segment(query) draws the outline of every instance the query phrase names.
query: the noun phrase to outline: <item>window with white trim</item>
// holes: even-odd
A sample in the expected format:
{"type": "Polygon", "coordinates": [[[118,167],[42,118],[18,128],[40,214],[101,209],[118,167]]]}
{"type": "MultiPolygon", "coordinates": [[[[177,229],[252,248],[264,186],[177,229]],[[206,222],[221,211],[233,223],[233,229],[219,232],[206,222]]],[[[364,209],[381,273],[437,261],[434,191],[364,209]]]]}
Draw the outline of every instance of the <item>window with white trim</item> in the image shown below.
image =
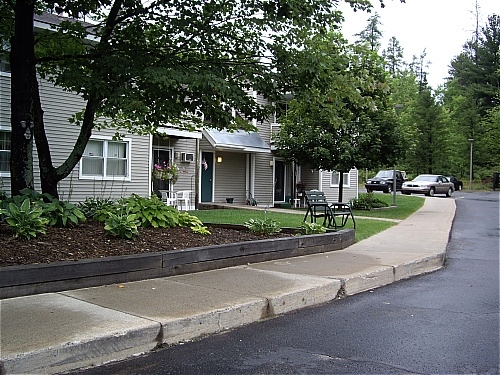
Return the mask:
{"type": "Polygon", "coordinates": [[[109,140],[91,139],[88,143],[80,162],[80,178],[107,178],[111,179],[115,178],[126,179],[130,179],[130,140],[125,140],[117,141],[109,140]]]}
{"type": "Polygon", "coordinates": [[[10,167],[11,145],[11,131],[0,131],[0,174],[10,174],[10,167]]]}
{"type": "MultiPolygon", "coordinates": [[[[337,187],[339,186],[340,172],[337,172],[333,171],[335,172],[331,172],[331,177],[330,186],[333,187],[337,187]]],[[[344,187],[348,187],[350,186],[349,179],[349,173],[343,173],[343,185],[344,187]]]]}

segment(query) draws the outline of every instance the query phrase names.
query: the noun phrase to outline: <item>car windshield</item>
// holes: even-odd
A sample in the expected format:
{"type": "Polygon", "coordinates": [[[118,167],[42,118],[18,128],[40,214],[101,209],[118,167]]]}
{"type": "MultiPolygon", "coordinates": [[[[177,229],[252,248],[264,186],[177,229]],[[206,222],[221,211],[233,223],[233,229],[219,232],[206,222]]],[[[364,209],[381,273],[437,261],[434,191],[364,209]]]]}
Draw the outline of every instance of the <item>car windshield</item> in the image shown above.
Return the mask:
{"type": "Polygon", "coordinates": [[[378,178],[392,178],[393,174],[393,171],[387,170],[382,170],[377,173],[375,177],[378,178]]]}
{"type": "Polygon", "coordinates": [[[436,177],[435,176],[423,175],[419,175],[413,180],[416,181],[425,181],[434,182],[436,181],[436,177]]]}

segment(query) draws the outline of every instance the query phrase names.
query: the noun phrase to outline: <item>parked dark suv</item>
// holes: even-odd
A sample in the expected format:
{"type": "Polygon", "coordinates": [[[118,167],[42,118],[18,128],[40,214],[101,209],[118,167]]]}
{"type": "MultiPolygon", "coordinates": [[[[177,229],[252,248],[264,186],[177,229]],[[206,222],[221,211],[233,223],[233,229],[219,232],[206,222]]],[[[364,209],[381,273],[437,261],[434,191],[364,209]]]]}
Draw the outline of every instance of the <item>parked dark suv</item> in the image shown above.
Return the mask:
{"type": "MultiPolygon", "coordinates": [[[[382,191],[385,193],[391,193],[393,190],[393,170],[381,170],[372,178],[368,179],[365,185],[367,192],[378,191],[382,191]]],[[[406,180],[406,175],[403,171],[396,170],[396,191],[402,191],[402,185],[406,180]]]]}

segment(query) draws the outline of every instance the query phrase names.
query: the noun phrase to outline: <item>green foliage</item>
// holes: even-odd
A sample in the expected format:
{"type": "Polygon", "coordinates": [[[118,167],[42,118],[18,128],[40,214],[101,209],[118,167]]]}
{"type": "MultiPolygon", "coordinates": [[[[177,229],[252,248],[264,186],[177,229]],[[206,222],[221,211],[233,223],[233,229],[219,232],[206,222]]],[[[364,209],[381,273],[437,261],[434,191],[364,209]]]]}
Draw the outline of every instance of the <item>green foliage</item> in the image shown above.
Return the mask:
{"type": "Polygon", "coordinates": [[[449,114],[450,120],[449,126],[453,144],[453,148],[448,164],[447,173],[462,177],[468,176],[471,143],[468,139],[473,139],[473,152],[474,178],[481,177],[477,172],[491,176],[493,171],[499,171],[500,149],[498,139],[500,139],[500,122],[498,116],[500,100],[500,61],[497,56],[500,44],[500,15],[490,15],[485,25],[479,29],[477,36],[463,44],[463,49],[450,63],[450,74],[452,79],[448,82],[443,94],[443,104],[449,114]]]}
{"type": "Polygon", "coordinates": [[[209,235],[210,231],[203,224],[199,218],[186,212],[179,212],[178,216],[179,220],[179,225],[181,226],[185,226],[190,227],[191,230],[195,233],[203,235],[209,235]]]}
{"type": "Polygon", "coordinates": [[[10,203],[13,203],[20,206],[24,200],[29,199],[32,203],[34,202],[43,203],[43,199],[50,200],[51,196],[47,195],[43,195],[31,189],[25,188],[20,191],[20,194],[10,197],[6,199],[2,202],[5,206],[10,203]]]}
{"type": "Polygon", "coordinates": [[[119,202],[119,204],[122,208],[122,212],[125,211],[135,214],[137,218],[143,227],[151,227],[155,228],[164,227],[174,227],[179,225],[179,213],[175,208],[165,205],[157,196],[153,196],[150,198],[141,197],[133,193],[132,196],[128,198],[122,198],[119,202]]]}
{"type": "Polygon", "coordinates": [[[35,204],[32,204],[28,198],[27,198],[19,205],[13,202],[8,203],[7,208],[0,209],[0,214],[4,215],[10,230],[14,231],[14,237],[28,239],[36,237],[39,234],[46,234],[46,224],[49,222],[47,218],[42,217],[43,213],[43,209],[35,204]]]}
{"type": "Polygon", "coordinates": [[[315,223],[303,222],[300,226],[299,228],[303,231],[303,233],[307,235],[316,234],[321,234],[326,232],[326,228],[321,225],[322,224],[315,223]]]}
{"type": "Polygon", "coordinates": [[[389,207],[388,203],[378,198],[378,194],[376,195],[372,192],[368,193],[363,193],[359,194],[358,198],[354,198],[350,200],[351,205],[353,209],[364,210],[370,210],[373,208],[389,207]]]}
{"type": "Polygon", "coordinates": [[[57,199],[52,198],[50,202],[43,205],[44,216],[48,218],[50,226],[65,227],[72,225],[76,225],[80,222],[84,222],[86,219],[85,215],[82,212],[76,205],[69,202],[61,201],[57,199]]]}
{"type": "Polygon", "coordinates": [[[85,216],[77,206],[69,202],[59,200],[47,194],[41,194],[33,190],[27,189],[23,189],[20,194],[7,199],[2,202],[4,207],[11,203],[20,206],[25,200],[29,200],[33,204],[34,204],[42,210],[42,216],[49,221],[46,223],[51,226],[65,227],[69,225],[75,225],[86,220],[85,216]]]}
{"type": "Polygon", "coordinates": [[[104,229],[116,237],[125,238],[131,239],[139,234],[138,231],[138,226],[140,226],[140,222],[137,218],[137,215],[126,212],[117,214],[109,212],[108,217],[105,222],[105,226],[104,229]]]}
{"type": "Polygon", "coordinates": [[[113,207],[115,204],[114,200],[107,198],[91,197],[87,197],[84,202],[79,202],[78,207],[82,212],[86,218],[92,218],[100,211],[104,211],[109,208],[113,207]]]}
{"type": "Polygon", "coordinates": [[[407,154],[407,161],[409,168],[417,174],[426,173],[441,173],[445,168],[444,164],[449,158],[449,151],[448,142],[449,138],[442,106],[440,106],[435,95],[430,88],[426,86],[421,88],[412,110],[412,118],[416,128],[415,146],[407,154]]]}
{"type": "Polygon", "coordinates": [[[267,217],[264,219],[250,219],[243,224],[250,230],[250,232],[264,235],[268,235],[278,233],[281,231],[280,224],[276,221],[267,217]]]}
{"type": "Polygon", "coordinates": [[[349,45],[340,34],[332,32],[325,34],[316,34],[306,33],[301,36],[305,45],[303,50],[294,54],[282,68],[286,77],[293,76],[292,82],[294,98],[289,104],[287,114],[279,119],[281,129],[275,140],[279,155],[311,168],[343,172],[350,170],[354,165],[359,169],[377,167],[382,164],[393,164],[402,151],[401,135],[397,128],[398,120],[394,113],[394,107],[390,100],[390,89],[382,58],[364,45],[349,45]]]}

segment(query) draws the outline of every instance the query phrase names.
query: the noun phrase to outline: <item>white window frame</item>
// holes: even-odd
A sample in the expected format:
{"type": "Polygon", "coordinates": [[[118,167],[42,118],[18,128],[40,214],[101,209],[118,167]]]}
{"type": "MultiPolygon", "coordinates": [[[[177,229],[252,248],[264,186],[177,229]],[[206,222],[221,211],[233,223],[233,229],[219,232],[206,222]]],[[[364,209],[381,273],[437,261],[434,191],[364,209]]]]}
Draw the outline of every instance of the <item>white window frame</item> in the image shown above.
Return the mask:
{"type": "MultiPolygon", "coordinates": [[[[330,174],[330,187],[339,187],[339,184],[334,182],[334,176],[337,176],[339,175],[339,172],[335,171],[332,171],[330,174]]],[[[346,172],[344,173],[343,174],[343,182],[347,179],[347,185],[346,183],[343,183],[343,188],[344,187],[350,187],[350,172],[346,172]]],[[[338,177],[337,177],[337,181],[338,181],[338,177]]]]}
{"type": "MultiPolygon", "coordinates": [[[[10,169],[10,165],[8,171],[1,171],[0,169],[0,177],[9,177],[11,176],[10,169]]],[[[0,126],[0,131],[3,133],[7,133],[11,134],[11,129],[4,128],[0,126]]],[[[5,152],[9,153],[9,162],[10,160],[10,156],[11,150],[9,149],[0,149],[0,152],[5,152]]]]}
{"type": "Polygon", "coordinates": [[[83,174],[83,169],[82,165],[84,161],[85,156],[82,157],[79,163],[79,179],[86,180],[98,180],[121,181],[131,181],[131,163],[132,143],[132,139],[128,138],[124,138],[119,140],[116,140],[111,137],[91,137],[90,140],[91,141],[103,142],[103,155],[102,157],[104,161],[103,170],[103,175],[93,175],[83,174]],[[109,142],[114,143],[126,143],[126,153],[127,157],[125,158],[126,162],[126,176],[118,176],[114,175],[108,176],[107,172],[108,148],[109,142]]]}

